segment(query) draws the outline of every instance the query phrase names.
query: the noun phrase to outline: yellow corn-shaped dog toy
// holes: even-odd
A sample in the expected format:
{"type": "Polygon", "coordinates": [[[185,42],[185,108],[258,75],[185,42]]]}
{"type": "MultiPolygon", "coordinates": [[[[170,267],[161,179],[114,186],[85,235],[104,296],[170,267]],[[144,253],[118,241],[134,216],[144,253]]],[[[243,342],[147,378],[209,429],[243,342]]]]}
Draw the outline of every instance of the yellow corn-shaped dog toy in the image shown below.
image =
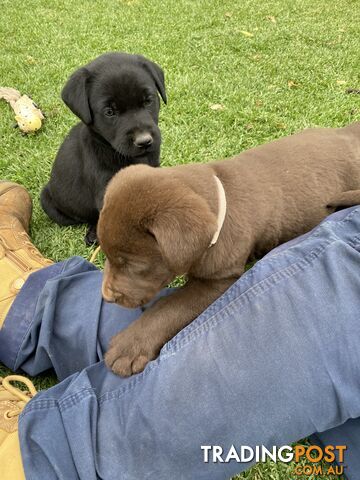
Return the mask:
{"type": "Polygon", "coordinates": [[[17,124],[20,130],[25,133],[33,133],[40,129],[42,124],[42,120],[44,120],[44,116],[41,111],[27,95],[21,95],[21,93],[15,89],[7,87],[0,88],[0,99],[3,99],[8,102],[14,111],[17,124]]]}

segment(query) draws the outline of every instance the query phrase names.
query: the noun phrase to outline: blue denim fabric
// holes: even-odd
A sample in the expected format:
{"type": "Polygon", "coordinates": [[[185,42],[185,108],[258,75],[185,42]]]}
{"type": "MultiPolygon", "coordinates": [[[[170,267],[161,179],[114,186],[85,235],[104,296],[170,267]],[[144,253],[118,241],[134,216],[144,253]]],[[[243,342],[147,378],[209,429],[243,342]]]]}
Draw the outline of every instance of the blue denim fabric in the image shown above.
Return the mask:
{"type": "Polygon", "coordinates": [[[127,379],[120,378],[108,371],[100,359],[111,335],[125,326],[140,314],[140,310],[128,310],[103,303],[100,297],[101,273],[90,269],[89,264],[77,258],[66,261],[52,279],[48,279],[35,299],[30,286],[47,271],[40,271],[29,279],[7,318],[4,331],[14,333],[0,336],[1,358],[12,359],[7,365],[35,374],[52,365],[63,382],[48,390],[40,393],[28,404],[20,418],[19,429],[24,468],[28,479],[112,479],[137,480],[144,479],[209,480],[224,479],[247,468],[250,464],[226,463],[204,463],[201,445],[221,445],[226,452],[231,446],[283,445],[317,432],[317,440],[324,443],[343,444],[347,441],[351,451],[345,455],[347,479],[358,480],[360,468],[360,420],[360,400],[360,207],[355,207],[331,216],[311,233],[276,249],[255,265],[199,317],[164,346],[158,359],[150,363],[143,373],[127,379]],[[69,374],[84,368],[80,373],[69,374]]]}
{"type": "MultiPolygon", "coordinates": [[[[53,368],[59,381],[78,371],[101,360],[111,337],[127,326],[142,313],[141,308],[135,309],[120,308],[116,305],[103,302],[101,293],[102,273],[92,264],[80,257],[73,257],[68,260],[56,264],[32,274],[18,295],[0,331],[0,361],[16,372],[20,369],[33,376],[53,368]]],[[[166,289],[160,295],[170,295],[173,289],[166,289]]]]}

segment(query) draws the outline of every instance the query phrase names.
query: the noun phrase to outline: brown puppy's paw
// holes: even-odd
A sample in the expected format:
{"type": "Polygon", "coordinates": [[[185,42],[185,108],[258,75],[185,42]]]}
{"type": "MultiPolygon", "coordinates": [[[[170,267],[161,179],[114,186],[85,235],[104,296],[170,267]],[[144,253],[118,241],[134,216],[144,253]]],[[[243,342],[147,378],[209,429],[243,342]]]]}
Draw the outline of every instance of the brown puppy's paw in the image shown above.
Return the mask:
{"type": "Polygon", "coordinates": [[[105,356],[105,363],[114,373],[123,377],[127,377],[140,372],[144,370],[145,366],[153,359],[157,357],[156,353],[150,351],[148,342],[143,338],[136,336],[131,333],[128,333],[128,328],[113,337],[111,340],[109,349],[105,356]]]}

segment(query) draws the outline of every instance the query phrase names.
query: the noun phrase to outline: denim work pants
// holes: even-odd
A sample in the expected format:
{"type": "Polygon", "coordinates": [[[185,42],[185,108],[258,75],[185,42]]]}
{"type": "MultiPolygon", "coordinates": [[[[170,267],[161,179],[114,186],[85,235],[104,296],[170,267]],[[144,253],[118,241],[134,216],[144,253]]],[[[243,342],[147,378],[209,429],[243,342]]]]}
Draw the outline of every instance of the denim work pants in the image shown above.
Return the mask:
{"type": "Polygon", "coordinates": [[[194,321],[162,348],[159,358],[149,364],[143,373],[127,379],[118,377],[108,370],[102,360],[110,337],[141,314],[141,309],[129,310],[102,302],[101,294],[102,273],[85,261],[76,257],[37,272],[30,277],[16,299],[0,333],[0,360],[14,370],[21,369],[33,376],[53,366],[61,383],[39,394],[29,403],[20,417],[19,430],[24,468],[28,479],[93,480],[97,479],[206,480],[225,479],[249,467],[249,463],[204,463],[201,445],[221,445],[227,452],[231,446],[284,445],[317,432],[317,442],[349,446],[345,456],[347,479],[358,480],[360,469],[360,206],[333,214],[310,233],[277,248],[261,260],[194,321]]]}

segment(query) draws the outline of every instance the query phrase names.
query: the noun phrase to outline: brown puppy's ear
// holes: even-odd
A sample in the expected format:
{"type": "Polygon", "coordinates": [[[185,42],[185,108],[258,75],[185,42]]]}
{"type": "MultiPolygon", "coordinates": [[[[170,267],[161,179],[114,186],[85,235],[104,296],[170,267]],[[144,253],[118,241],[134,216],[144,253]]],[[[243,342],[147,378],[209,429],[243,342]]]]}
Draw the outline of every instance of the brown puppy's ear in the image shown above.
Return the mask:
{"type": "Polygon", "coordinates": [[[154,218],[147,227],[149,232],[154,236],[159,246],[160,251],[165,261],[169,267],[175,274],[179,275],[187,273],[194,262],[206,251],[217,228],[217,218],[211,211],[208,205],[204,199],[195,193],[186,193],[180,201],[174,200],[173,206],[163,210],[159,210],[154,218]]]}
{"type": "Polygon", "coordinates": [[[343,192],[334,197],[328,202],[327,207],[330,208],[340,209],[357,205],[360,205],[360,190],[348,190],[350,191],[343,192]]]}
{"type": "Polygon", "coordinates": [[[64,87],[61,95],[64,102],[70,109],[77,116],[87,125],[91,123],[92,119],[91,111],[88,99],[88,85],[90,77],[90,72],[84,67],[83,67],[73,73],[64,87]]]}
{"type": "Polygon", "coordinates": [[[155,63],[139,55],[139,57],[143,66],[150,74],[153,79],[158,90],[164,103],[167,104],[167,99],[165,87],[165,82],[164,73],[162,69],[155,63]]]}

